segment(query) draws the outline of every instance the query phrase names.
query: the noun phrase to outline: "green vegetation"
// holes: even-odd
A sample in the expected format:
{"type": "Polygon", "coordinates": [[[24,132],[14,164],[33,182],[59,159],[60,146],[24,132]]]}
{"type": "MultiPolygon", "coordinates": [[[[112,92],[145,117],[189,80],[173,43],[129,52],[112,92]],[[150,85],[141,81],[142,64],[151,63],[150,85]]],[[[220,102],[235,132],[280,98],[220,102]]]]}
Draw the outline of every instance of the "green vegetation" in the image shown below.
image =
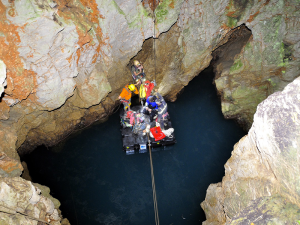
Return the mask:
{"type": "Polygon", "coordinates": [[[239,59],[235,61],[233,65],[232,65],[230,69],[230,73],[234,73],[233,72],[238,70],[241,68],[242,68],[243,64],[241,60],[242,59],[239,59]]]}
{"type": "Polygon", "coordinates": [[[117,9],[120,14],[125,16],[125,13],[123,11],[118,5],[115,1],[115,0],[112,1],[113,6],[117,9]]]}
{"type": "Polygon", "coordinates": [[[282,16],[280,15],[278,15],[266,21],[261,21],[262,29],[263,31],[264,29],[264,41],[267,43],[274,42],[278,41],[278,36],[280,27],[282,23],[282,16]]]}
{"type": "Polygon", "coordinates": [[[267,79],[274,88],[276,85],[277,85],[275,81],[273,79],[269,78],[270,79],[267,79]]]}
{"type": "Polygon", "coordinates": [[[237,24],[238,20],[237,19],[232,17],[228,17],[228,21],[227,26],[231,28],[234,28],[237,24]]]}
{"type": "Polygon", "coordinates": [[[156,22],[159,23],[163,22],[165,18],[168,15],[169,11],[168,11],[170,8],[170,4],[175,1],[173,0],[165,0],[159,4],[155,10],[156,22]]]}

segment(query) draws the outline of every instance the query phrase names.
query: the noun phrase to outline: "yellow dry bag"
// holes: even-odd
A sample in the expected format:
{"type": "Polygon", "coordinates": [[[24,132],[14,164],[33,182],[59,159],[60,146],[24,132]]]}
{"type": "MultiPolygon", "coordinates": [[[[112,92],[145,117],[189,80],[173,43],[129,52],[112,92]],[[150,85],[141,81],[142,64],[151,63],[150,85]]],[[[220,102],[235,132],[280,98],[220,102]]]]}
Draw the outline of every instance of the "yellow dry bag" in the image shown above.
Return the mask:
{"type": "Polygon", "coordinates": [[[141,84],[140,88],[139,89],[139,95],[141,99],[145,98],[146,96],[146,90],[144,86],[144,84],[141,84]]]}

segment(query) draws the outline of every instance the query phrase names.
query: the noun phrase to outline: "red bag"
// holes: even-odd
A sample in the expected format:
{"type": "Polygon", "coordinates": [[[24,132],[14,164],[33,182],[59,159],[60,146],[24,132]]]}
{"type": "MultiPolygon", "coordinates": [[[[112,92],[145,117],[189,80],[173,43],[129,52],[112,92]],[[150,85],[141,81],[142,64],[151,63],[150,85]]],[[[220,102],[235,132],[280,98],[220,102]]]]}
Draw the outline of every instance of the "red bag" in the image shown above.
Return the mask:
{"type": "Polygon", "coordinates": [[[155,141],[158,141],[166,137],[166,135],[162,132],[160,127],[152,127],[154,128],[150,128],[150,130],[155,139],[155,141]]]}
{"type": "Polygon", "coordinates": [[[153,91],[154,85],[154,84],[149,81],[145,81],[144,88],[145,86],[146,92],[146,100],[151,94],[152,89],[153,91]]]}
{"type": "Polygon", "coordinates": [[[130,119],[130,118],[133,113],[133,111],[129,110],[131,111],[127,111],[126,118],[130,119]]]}

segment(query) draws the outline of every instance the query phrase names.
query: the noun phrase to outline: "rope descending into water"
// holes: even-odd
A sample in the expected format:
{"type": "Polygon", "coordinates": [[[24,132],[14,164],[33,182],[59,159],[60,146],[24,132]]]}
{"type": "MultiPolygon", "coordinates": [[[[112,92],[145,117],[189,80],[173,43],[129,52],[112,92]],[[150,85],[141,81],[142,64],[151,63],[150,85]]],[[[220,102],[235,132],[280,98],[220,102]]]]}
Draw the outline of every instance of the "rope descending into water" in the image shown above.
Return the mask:
{"type": "Polygon", "coordinates": [[[154,205],[155,221],[156,225],[159,225],[159,219],[158,210],[156,194],[155,181],[154,177],[153,164],[152,159],[151,146],[150,142],[149,133],[147,133],[148,139],[148,143],[150,159],[151,174],[152,182],[153,198],[154,205]]]}
{"type": "MultiPolygon", "coordinates": [[[[149,132],[147,132],[148,142],[149,151],[150,159],[151,175],[152,181],[153,199],[154,205],[155,221],[156,225],[159,225],[159,218],[157,202],[156,192],[154,175],[152,158],[151,145],[150,143],[149,132]]],[[[153,50],[154,60],[154,64],[155,72],[154,70],[155,78],[155,84],[156,82],[156,56],[155,41],[156,37],[155,30],[156,21],[155,12],[156,0],[153,0],[153,9],[154,21],[153,19],[154,26],[153,31],[154,29],[153,44],[153,50]]]]}

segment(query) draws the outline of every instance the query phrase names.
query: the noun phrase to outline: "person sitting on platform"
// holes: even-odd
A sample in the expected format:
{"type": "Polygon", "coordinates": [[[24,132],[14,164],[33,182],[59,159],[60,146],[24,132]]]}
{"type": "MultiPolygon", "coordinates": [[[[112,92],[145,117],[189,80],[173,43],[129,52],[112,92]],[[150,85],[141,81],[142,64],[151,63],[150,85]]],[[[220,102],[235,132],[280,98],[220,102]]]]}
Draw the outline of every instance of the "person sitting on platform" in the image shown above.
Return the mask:
{"type": "Polygon", "coordinates": [[[165,121],[167,116],[168,116],[167,108],[167,104],[164,99],[161,95],[160,93],[156,92],[156,96],[158,97],[156,101],[157,106],[158,104],[158,110],[157,108],[158,113],[157,122],[160,124],[161,130],[164,130],[165,127],[164,124],[165,121]]]}
{"type": "Polygon", "coordinates": [[[145,76],[143,65],[137,60],[135,60],[134,59],[133,64],[131,67],[131,71],[134,82],[137,82],[135,83],[140,84],[143,80],[144,82],[146,74],[145,76]]]}
{"type": "Polygon", "coordinates": [[[124,107],[124,111],[128,111],[130,110],[131,100],[132,92],[136,94],[138,94],[139,93],[137,89],[134,84],[129,84],[131,85],[126,85],[123,89],[119,97],[120,101],[123,103],[124,107]]]}
{"type": "Polygon", "coordinates": [[[145,108],[143,113],[149,115],[150,115],[150,122],[152,122],[154,118],[157,114],[158,105],[157,104],[155,101],[156,100],[156,96],[149,96],[146,101],[145,108]]]}

